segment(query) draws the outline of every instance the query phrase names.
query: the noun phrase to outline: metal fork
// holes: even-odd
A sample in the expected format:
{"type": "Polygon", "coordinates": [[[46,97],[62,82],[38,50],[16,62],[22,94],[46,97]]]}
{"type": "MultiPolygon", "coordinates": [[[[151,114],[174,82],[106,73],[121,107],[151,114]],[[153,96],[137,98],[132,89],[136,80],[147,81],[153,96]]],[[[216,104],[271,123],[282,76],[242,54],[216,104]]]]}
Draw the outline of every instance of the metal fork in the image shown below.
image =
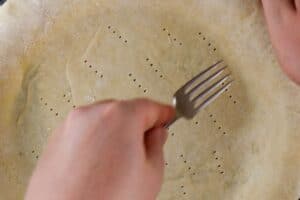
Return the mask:
{"type": "Polygon", "coordinates": [[[176,91],[173,97],[173,105],[176,110],[176,117],[169,123],[165,127],[167,128],[180,118],[192,119],[199,111],[203,109],[215,100],[225,91],[230,87],[233,80],[229,71],[226,65],[222,65],[223,61],[221,60],[209,67],[204,70],[198,74],[176,91]]]}

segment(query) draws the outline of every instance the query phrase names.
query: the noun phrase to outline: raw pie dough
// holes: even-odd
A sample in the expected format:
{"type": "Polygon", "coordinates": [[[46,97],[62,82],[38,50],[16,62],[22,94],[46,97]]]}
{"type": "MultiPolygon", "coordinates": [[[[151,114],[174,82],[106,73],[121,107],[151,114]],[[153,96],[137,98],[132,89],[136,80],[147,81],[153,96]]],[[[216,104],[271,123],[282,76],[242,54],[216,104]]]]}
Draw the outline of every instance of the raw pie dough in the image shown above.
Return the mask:
{"type": "Polygon", "coordinates": [[[181,120],[170,129],[170,135],[165,149],[166,159],[165,180],[159,200],[187,199],[269,200],[296,199],[300,198],[300,133],[300,95],[299,88],[289,81],[282,73],[272,53],[265,26],[259,1],[247,0],[232,0],[228,1],[210,0],[168,0],[162,1],[130,0],[77,0],[25,1],[9,0],[0,10],[0,199],[9,200],[22,199],[31,173],[51,131],[59,124],[73,107],[108,98],[118,98],[123,99],[146,96],[168,103],[174,91],[183,83],[202,69],[221,59],[227,63],[231,70],[235,79],[233,86],[223,96],[202,112],[192,121],[181,120]]]}

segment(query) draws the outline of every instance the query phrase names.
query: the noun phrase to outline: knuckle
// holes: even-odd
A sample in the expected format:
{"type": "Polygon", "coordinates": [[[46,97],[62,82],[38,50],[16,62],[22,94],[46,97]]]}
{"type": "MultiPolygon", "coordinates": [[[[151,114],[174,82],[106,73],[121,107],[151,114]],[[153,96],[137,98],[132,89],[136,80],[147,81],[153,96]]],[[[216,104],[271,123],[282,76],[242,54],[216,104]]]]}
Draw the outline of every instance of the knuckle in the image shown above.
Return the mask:
{"type": "Polygon", "coordinates": [[[138,98],[133,101],[138,104],[142,104],[142,105],[151,103],[151,100],[150,100],[146,98],[138,98]]]}
{"type": "Polygon", "coordinates": [[[82,117],[86,112],[86,108],[80,107],[79,108],[73,109],[69,114],[67,119],[69,120],[67,121],[74,121],[82,117]]]}
{"type": "Polygon", "coordinates": [[[118,101],[115,101],[110,103],[106,105],[105,105],[102,111],[102,119],[106,119],[109,118],[109,119],[113,116],[117,116],[121,114],[122,112],[122,103],[118,101]]]}

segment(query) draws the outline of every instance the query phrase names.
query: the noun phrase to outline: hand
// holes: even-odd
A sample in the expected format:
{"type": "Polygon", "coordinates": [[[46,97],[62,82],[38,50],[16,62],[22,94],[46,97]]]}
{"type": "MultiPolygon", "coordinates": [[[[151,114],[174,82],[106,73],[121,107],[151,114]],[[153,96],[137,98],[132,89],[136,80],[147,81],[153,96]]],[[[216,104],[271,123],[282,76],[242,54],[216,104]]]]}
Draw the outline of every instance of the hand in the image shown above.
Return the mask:
{"type": "Polygon", "coordinates": [[[172,107],[153,102],[149,100],[138,99],[129,101],[107,101],[76,109],[70,113],[63,125],[54,132],[34,172],[28,188],[27,194],[25,199],[30,200],[81,200],[85,199],[92,200],[154,200],[159,192],[162,183],[164,162],[163,155],[163,146],[167,137],[166,130],[162,127],[174,117],[174,111],[172,107]]]}
{"type": "Polygon", "coordinates": [[[276,52],[280,63],[284,71],[296,82],[300,85],[300,0],[262,0],[263,5],[271,39],[276,52]]]}

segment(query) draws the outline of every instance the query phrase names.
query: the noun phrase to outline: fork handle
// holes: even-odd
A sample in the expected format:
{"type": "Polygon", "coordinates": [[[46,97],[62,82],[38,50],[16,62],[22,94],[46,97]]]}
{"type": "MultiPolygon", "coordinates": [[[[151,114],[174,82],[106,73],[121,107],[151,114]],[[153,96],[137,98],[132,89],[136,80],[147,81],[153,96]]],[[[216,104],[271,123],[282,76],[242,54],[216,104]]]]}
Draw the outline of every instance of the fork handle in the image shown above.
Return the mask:
{"type": "Polygon", "coordinates": [[[168,128],[180,118],[177,114],[176,116],[173,120],[172,118],[172,121],[171,121],[164,126],[164,128],[168,129],[168,128]]]}
{"type": "Polygon", "coordinates": [[[181,116],[176,108],[177,104],[176,106],[177,102],[175,97],[173,97],[172,102],[172,104],[175,110],[176,110],[176,114],[174,118],[173,117],[172,121],[168,122],[165,126],[164,124],[164,128],[168,129],[171,125],[177,121],[181,116]]]}

